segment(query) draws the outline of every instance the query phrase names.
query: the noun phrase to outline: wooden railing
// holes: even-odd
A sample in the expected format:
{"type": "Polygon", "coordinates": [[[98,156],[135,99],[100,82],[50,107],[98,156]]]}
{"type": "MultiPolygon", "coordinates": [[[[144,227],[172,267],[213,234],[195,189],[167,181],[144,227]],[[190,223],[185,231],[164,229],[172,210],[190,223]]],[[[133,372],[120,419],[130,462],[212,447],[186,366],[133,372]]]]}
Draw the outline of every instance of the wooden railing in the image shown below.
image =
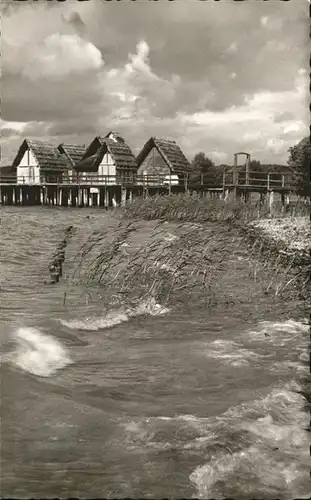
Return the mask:
{"type": "Polygon", "coordinates": [[[10,174],[0,174],[0,184],[23,185],[60,185],[92,186],[96,187],[114,185],[132,186],[136,185],[141,186],[163,186],[171,187],[175,186],[196,187],[225,189],[235,187],[261,188],[271,190],[279,188],[288,189],[292,187],[294,189],[292,180],[290,174],[249,172],[247,177],[244,172],[239,172],[227,171],[217,178],[207,175],[202,175],[186,174],[177,176],[175,175],[168,176],[164,175],[133,175],[131,176],[86,174],[74,175],[63,175],[62,177],[42,176],[39,183],[22,176],[17,177],[10,174]]]}

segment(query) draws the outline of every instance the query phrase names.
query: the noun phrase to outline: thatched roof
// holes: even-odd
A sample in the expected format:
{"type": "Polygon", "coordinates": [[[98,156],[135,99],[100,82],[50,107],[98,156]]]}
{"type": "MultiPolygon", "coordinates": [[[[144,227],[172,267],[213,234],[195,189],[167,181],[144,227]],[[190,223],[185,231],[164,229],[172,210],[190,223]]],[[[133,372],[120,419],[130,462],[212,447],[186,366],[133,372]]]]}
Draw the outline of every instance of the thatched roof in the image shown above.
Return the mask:
{"type": "Polygon", "coordinates": [[[66,155],[69,161],[73,166],[81,160],[83,156],[86,151],[86,149],[85,145],[81,146],[81,145],[66,144],[62,143],[58,146],[58,151],[59,149],[60,153],[66,155]]]}
{"type": "Polygon", "coordinates": [[[56,170],[60,171],[67,170],[70,166],[69,162],[65,155],[62,155],[56,146],[50,143],[41,141],[31,140],[25,139],[20,147],[16,156],[13,161],[12,166],[14,169],[18,166],[22,158],[27,150],[31,150],[36,159],[37,160],[41,170],[56,170]]]}
{"type": "Polygon", "coordinates": [[[111,138],[98,136],[94,139],[84,155],[82,160],[75,166],[75,169],[80,172],[97,172],[99,166],[105,154],[108,152],[114,160],[116,168],[120,170],[131,169],[137,171],[137,162],[129,146],[124,142],[124,139],[116,141],[111,138]]]}
{"type": "Polygon", "coordinates": [[[105,137],[100,136],[96,136],[86,149],[80,161],[83,161],[87,158],[97,153],[102,145],[103,145],[105,141],[105,137]]]}
{"type": "Polygon", "coordinates": [[[140,166],[148,155],[151,150],[155,147],[167,165],[170,169],[172,173],[180,174],[187,173],[192,171],[191,165],[176,142],[174,141],[152,137],[146,142],[146,143],[137,157],[138,166],[140,166]]]}

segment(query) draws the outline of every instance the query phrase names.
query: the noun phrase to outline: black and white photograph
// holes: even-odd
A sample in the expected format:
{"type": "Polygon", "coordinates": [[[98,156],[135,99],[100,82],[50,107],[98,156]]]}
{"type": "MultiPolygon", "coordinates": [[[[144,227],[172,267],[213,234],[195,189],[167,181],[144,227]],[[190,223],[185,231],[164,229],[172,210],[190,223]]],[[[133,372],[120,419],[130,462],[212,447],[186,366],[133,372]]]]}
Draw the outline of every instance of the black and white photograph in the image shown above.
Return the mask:
{"type": "Polygon", "coordinates": [[[311,250],[310,213],[310,2],[306,0],[1,0],[1,14],[0,309],[0,368],[1,386],[0,489],[2,498],[204,499],[285,500],[310,498],[310,418],[311,400],[310,357],[311,250]]]}

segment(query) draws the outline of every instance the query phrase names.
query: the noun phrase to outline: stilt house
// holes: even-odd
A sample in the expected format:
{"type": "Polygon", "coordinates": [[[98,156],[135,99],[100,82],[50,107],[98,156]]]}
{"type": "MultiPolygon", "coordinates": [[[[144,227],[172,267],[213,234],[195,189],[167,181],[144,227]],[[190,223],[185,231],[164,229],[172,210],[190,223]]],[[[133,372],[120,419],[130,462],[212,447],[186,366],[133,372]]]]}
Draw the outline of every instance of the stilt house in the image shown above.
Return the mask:
{"type": "Polygon", "coordinates": [[[138,170],[137,175],[140,179],[142,177],[149,184],[169,184],[175,185],[184,183],[187,176],[192,170],[189,162],[176,142],[170,140],[151,137],[146,143],[137,157],[138,170]]]}
{"type": "Polygon", "coordinates": [[[12,164],[12,172],[16,171],[17,181],[18,184],[29,184],[52,183],[61,183],[63,179],[63,175],[66,175],[70,167],[68,160],[65,155],[61,154],[57,147],[50,143],[41,141],[25,139],[21,145],[12,164]]]}
{"type": "Polygon", "coordinates": [[[64,181],[70,181],[74,182],[76,180],[76,176],[75,167],[81,160],[86,151],[85,145],[82,146],[80,145],[67,144],[61,143],[58,147],[59,152],[63,155],[67,157],[68,161],[72,168],[68,169],[68,178],[64,177],[64,181]]]}
{"type": "Polygon", "coordinates": [[[92,182],[96,181],[98,184],[109,185],[117,184],[126,182],[131,183],[135,182],[137,171],[137,164],[136,159],[130,148],[119,134],[115,132],[110,132],[104,137],[97,136],[88,147],[80,162],[75,165],[75,170],[79,179],[92,182]]]}

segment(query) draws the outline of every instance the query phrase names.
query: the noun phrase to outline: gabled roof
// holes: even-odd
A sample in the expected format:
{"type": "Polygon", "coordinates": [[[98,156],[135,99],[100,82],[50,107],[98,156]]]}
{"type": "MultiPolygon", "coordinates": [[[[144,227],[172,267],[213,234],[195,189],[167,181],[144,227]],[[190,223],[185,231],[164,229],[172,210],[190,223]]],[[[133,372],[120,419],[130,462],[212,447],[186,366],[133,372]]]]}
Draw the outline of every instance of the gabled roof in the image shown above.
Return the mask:
{"type": "Polygon", "coordinates": [[[86,149],[85,145],[81,146],[81,145],[66,144],[62,143],[58,146],[58,151],[59,149],[60,153],[66,155],[69,161],[73,166],[81,160],[83,156],[86,151],[86,149]]]}
{"type": "Polygon", "coordinates": [[[76,170],[82,172],[96,172],[104,156],[107,152],[111,155],[115,163],[116,168],[120,170],[129,169],[137,170],[137,164],[136,159],[129,146],[125,143],[123,139],[116,142],[114,139],[106,137],[104,138],[99,136],[94,139],[84,155],[82,161],[75,165],[76,170]],[[97,152],[96,149],[96,144],[97,146],[97,152]]]}
{"type": "Polygon", "coordinates": [[[23,156],[28,149],[31,150],[37,160],[39,165],[42,170],[67,170],[70,166],[68,161],[65,155],[62,155],[56,146],[50,143],[41,141],[31,140],[25,139],[21,145],[16,156],[13,161],[12,166],[14,168],[16,168],[20,162],[23,156]]]}
{"type": "Polygon", "coordinates": [[[139,167],[148,155],[151,150],[155,147],[167,165],[173,173],[184,173],[192,171],[191,165],[176,142],[174,141],[152,137],[146,142],[146,143],[140,152],[137,157],[137,163],[139,167]]]}
{"type": "Polygon", "coordinates": [[[98,151],[105,141],[105,137],[100,136],[96,136],[86,149],[80,161],[81,161],[89,157],[98,152],[98,151]]]}

